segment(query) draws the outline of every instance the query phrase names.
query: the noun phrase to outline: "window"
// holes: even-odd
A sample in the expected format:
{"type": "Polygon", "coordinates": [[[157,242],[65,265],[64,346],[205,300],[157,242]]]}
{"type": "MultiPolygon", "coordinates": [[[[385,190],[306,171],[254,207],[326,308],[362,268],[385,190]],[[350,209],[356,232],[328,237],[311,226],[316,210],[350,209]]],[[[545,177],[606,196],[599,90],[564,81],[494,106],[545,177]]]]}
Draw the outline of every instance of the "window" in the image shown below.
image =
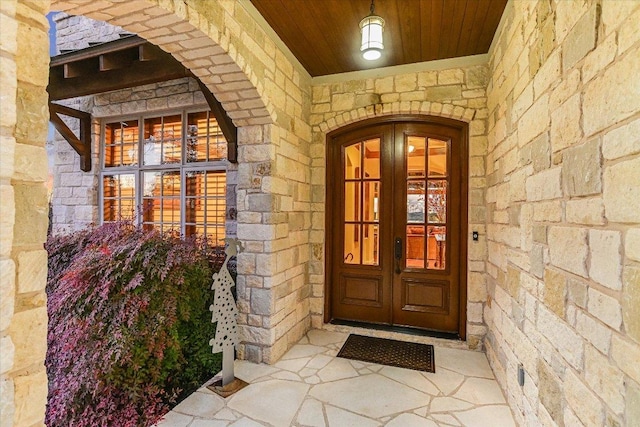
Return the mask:
{"type": "Polygon", "coordinates": [[[174,230],[185,236],[202,235],[218,242],[225,237],[227,143],[213,115],[207,111],[188,112],[184,111],[158,116],[127,117],[121,120],[107,119],[103,125],[103,156],[100,193],[102,222],[111,222],[126,219],[134,220],[146,229],[156,228],[165,231],[174,230]]]}

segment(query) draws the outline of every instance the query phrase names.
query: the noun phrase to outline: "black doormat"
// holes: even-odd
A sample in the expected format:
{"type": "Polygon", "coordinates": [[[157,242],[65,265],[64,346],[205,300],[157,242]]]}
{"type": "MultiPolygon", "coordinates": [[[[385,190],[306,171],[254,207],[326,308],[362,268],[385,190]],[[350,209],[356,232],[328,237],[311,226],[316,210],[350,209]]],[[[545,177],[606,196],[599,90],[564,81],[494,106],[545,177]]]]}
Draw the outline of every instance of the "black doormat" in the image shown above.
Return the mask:
{"type": "Polygon", "coordinates": [[[350,334],[337,356],[343,358],[397,367],[428,372],[435,373],[434,352],[433,345],[408,342],[350,334]]]}

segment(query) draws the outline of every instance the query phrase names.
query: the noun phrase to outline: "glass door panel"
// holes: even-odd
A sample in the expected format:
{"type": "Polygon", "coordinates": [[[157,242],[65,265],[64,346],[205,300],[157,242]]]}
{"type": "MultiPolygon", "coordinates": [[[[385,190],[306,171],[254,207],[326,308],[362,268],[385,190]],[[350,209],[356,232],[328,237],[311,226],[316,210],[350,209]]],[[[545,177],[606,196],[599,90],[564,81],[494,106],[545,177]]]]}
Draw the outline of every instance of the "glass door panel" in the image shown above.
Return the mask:
{"type": "Polygon", "coordinates": [[[348,264],[379,265],[379,209],[381,184],[380,175],[380,140],[376,138],[351,144],[343,149],[344,180],[344,198],[343,203],[344,233],[343,263],[348,264]]]}
{"type": "Polygon", "coordinates": [[[412,136],[407,136],[406,141],[406,204],[407,208],[406,229],[406,268],[413,269],[432,269],[443,270],[446,265],[446,238],[448,178],[448,142],[432,138],[412,136]],[[426,174],[425,165],[429,168],[426,174]]]}

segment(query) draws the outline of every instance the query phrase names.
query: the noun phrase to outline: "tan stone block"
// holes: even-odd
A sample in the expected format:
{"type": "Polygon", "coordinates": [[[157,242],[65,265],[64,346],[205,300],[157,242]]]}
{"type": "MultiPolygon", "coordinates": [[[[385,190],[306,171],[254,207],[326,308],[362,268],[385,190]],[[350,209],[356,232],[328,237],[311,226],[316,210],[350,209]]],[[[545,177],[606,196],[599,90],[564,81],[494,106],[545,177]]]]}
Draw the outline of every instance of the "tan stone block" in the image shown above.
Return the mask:
{"type": "Polygon", "coordinates": [[[487,65],[485,65],[468,68],[465,71],[465,83],[468,88],[486,88],[488,77],[489,71],[487,65]]]}
{"type": "Polygon", "coordinates": [[[561,318],[564,318],[565,314],[566,288],[566,277],[562,272],[548,268],[544,269],[544,302],[553,312],[561,318]]]}
{"type": "MultiPolygon", "coordinates": [[[[462,95],[461,85],[445,85],[447,86],[426,87],[426,100],[433,102],[439,102],[447,100],[460,99],[462,95]]],[[[432,103],[432,109],[434,106],[432,103]]]]}
{"type": "Polygon", "coordinates": [[[540,202],[533,204],[533,220],[543,222],[560,222],[562,218],[562,203],[559,201],[553,201],[551,202],[540,202]]]}
{"type": "Polygon", "coordinates": [[[556,266],[568,271],[584,277],[588,277],[587,273],[586,262],[588,253],[587,236],[587,230],[582,228],[564,227],[550,227],[548,233],[548,238],[550,253],[551,263],[556,266]]]}
{"type": "Polygon", "coordinates": [[[626,399],[625,412],[625,417],[628,425],[640,425],[640,387],[638,384],[631,382],[626,382],[626,391],[625,395],[626,399]]]}
{"type": "Polygon", "coordinates": [[[631,16],[634,9],[637,9],[638,5],[636,2],[630,1],[617,1],[615,2],[605,2],[602,6],[601,18],[604,26],[605,33],[609,34],[616,30],[624,20],[631,16]]]}
{"type": "Polygon", "coordinates": [[[588,388],[583,382],[583,380],[577,377],[571,370],[566,370],[564,378],[564,391],[567,402],[581,421],[586,425],[596,426],[603,425],[604,417],[604,408],[599,400],[588,388]]]}
{"type": "Polygon", "coordinates": [[[622,262],[621,247],[621,233],[617,231],[595,230],[589,230],[589,244],[591,260],[589,271],[589,276],[594,280],[611,289],[620,290],[622,286],[621,279],[622,262]]]}
{"type": "Polygon", "coordinates": [[[14,192],[12,185],[0,185],[0,255],[5,258],[8,258],[11,254],[13,242],[13,233],[15,214],[14,192]]]}
{"type": "Polygon", "coordinates": [[[47,155],[44,147],[40,147],[24,144],[16,144],[15,155],[15,168],[14,179],[19,180],[26,181],[43,182],[47,181],[49,169],[47,155]]]}
{"type": "Polygon", "coordinates": [[[624,267],[623,278],[622,311],[624,328],[629,337],[640,344],[640,317],[638,314],[638,307],[640,307],[640,267],[628,265],[624,267]]]}
{"type": "Polygon", "coordinates": [[[632,228],[627,231],[625,238],[625,256],[628,258],[636,261],[640,261],[640,228],[632,228]]]}
{"type": "MultiPolygon", "coordinates": [[[[16,112],[16,106],[15,102],[17,90],[17,80],[16,82],[17,68],[16,63],[12,60],[7,58],[3,58],[3,61],[0,61],[1,90],[0,95],[0,100],[2,104],[2,114],[0,114],[0,127],[5,128],[11,128],[15,126],[17,117],[16,112]]],[[[5,141],[6,136],[3,134],[3,144],[5,141]]]]}
{"type": "Polygon", "coordinates": [[[15,197],[15,216],[14,239],[14,245],[40,245],[45,241],[48,225],[48,213],[47,190],[44,184],[24,184],[14,185],[15,197]]]}
{"type": "Polygon", "coordinates": [[[591,347],[587,347],[585,354],[585,376],[587,383],[595,393],[601,397],[605,403],[614,413],[619,415],[623,414],[625,405],[624,400],[624,377],[621,371],[616,367],[612,365],[608,358],[591,347]]]}
{"type": "Polygon", "coordinates": [[[559,353],[564,360],[576,369],[582,369],[584,350],[584,341],[564,320],[559,318],[544,306],[539,304],[538,309],[537,330],[542,332],[547,339],[559,353]]]}
{"type": "MultiPolygon", "coordinates": [[[[3,377],[0,381],[0,414],[2,414],[2,419],[3,427],[5,423],[7,427],[13,427],[13,422],[15,411],[15,402],[14,381],[10,379],[6,379],[3,377]]],[[[10,2],[0,2],[0,5],[3,5],[10,2]]]]}
{"type": "Polygon", "coordinates": [[[18,280],[17,285],[18,293],[24,293],[44,290],[47,278],[47,252],[44,250],[37,251],[19,252],[17,259],[18,280]]]}
{"type": "Polygon", "coordinates": [[[537,363],[538,385],[538,394],[540,401],[553,420],[554,420],[560,425],[562,420],[562,401],[563,397],[560,379],[554,374],[552,370],[542,359],[538,359],[537,363]]]}
{"type": "Polygon", "coordinates": [[[570,98],[557,109],[553,113],[551,119],[551,127],[550,136],[552,148],[554,153],[564,149],[577,143],[582,137],[582,130],[580,126],[581,106],[581,97],[579,93],[570,98]]]}
{"type": "Polygon", "coordinates": [[[14,313],[16,288],[15,281],[15,265],[13,260],[9,259],[0,260],[0,323],[0,331],[6,330],[9,326],[14,313]]]}
{"type": "Polygon", "coordinates": [[[336,94],[332,95],[332,111],[338,111],[351,110],[355,103],[355,94],[351,93],[345,93],[341,94],[336,94]]]}
{"type": "Polygon", "coordinates": [[[603,74],[596,77],[587,84],[583,99],[583,126],[585,135],[589,136],[614,124],[640,111],[640,79],[633,78],[635,70],[640,69],[640,47],[637,47],[619,60],[609,66],[603,74]]]}
{"type": "Polygon", "coordinates": [[[615,34],[612,34],[593,51],[586,58],[582,70],[582,79],[585,84],[587,82],[613,61],[616,55],[616,50],[617,50],[615,34]]]}
{"type": "Polygon", "coordinates": [[[549,103],[549,107],[553,112],[564,103],[572,95],[576,93],[581,82],[580,69],[576,69],[568,73],[568,75],[551,91],[549,103]]]}
{"type": "Polygon", "coordinates": [[[569,223],[591,225],[600,225],[604,224],[604,206],[602,198],[589,198],[585,199],[579,199],[567,201],[565,206],[566,212],[566,221],[569,223]]]}
{"type": "Polygon", "coordinates": [[[608,160],[612,160],[629,155],[640,153],[640,119],[637,119],[629,123],[608,132],[604,135],[602,145],[602,153],[604,158],[608,160]]]}
{"type": "Polygon", "coordinates": [[[618,34],[618,54],[621,54],[626,51],[631,47],[639,40],[640,26],[638,23],[640,22],[640,9],[636,9],[634,13],[630,15],[620,28],[618,34]]]}
{"type": "Polygon", "coordinates": [[[417,77],[416,74],[406,74],[404,75],[395,76],[394,80],[395,84],[395,91],[399,93],[406,92],[414,91],[416,88],[417,77]]]}
{"type": "Polygon", "coordinates": [[[10,336],[5,336],[0,338],[0,374],[4,375],[4,374],[8,372],[13,368],[14,362],[15,347],[12,341],[10,336]]]}
{"type": "Polygon", "coordinates": [[[522,116],[518,125],[518,139],[520,144],[523,145],[531,141],[547,129],[549,125],[550,115],[548,104],[549,97],[546,93],[538,99],[522,116]]]}
{"type": "Polygon", "coordinates": [[[589,288],[588,293],[588,312],[600,320],[614,329],[619,331],[622,323],[622,313],[620,301],[602,293],[593,288],[589,288]]]}
{"type": "Polygon", "coordinates": [[[560,61],[560,51],[557,50],[549,56],[533,79],[533,86],[535,98],[536,99],[550,87],[558,82],[560,75],[561,68],[560,61]]]}
{"type": "Polygon", "coordinates": [[[438,72],[438,85],[444,85],[459,84],[464,83],[464,71],[459,69],[450,69],[448,70],[443,70],[438,72]]]}
{"type": "Polygon", "coordinates": [[[15,422],[15,426],[31,426],[44,421],[44,417],[48,391],[46,370],[42,369],[39,371],[28,375],[18,376],[14,378],[15,392],[14,396],[16,409],[15,422]]]}
{"type": "Polygon", "coordinates": [[[561,183],[561,167],[556,167],[554,168],[542,171],[527,178],[526,184],[527,200],[530,201],[538,201],[558,198],[562,196],[561,183]]]}
{"type": "Polygon", "coordinates": [[[618,334],[614,334],[612,338],[611,349],[611,356],[619,368],[633,380],[637,383],[640,383],[640,363],[636,363],[640,358],[640,345],[637,343],[624,338],[618,334]]]}
{"type": "Polygon", "coordinates": [[[376,79],[374,83],[375,93],[381,94],[394,92],[394,85],[393,87],[394,80],[394,76],[376,79]]]}
{"type": "Polygon", "coordinates": [[[569,33],[563,43],[563,70],[569,70],[589,52],[595,47],[597,37],[596,30],[597,8],[593,5],[586,14],[582,16],[569,33]]]}
{"type": "Polygon", "coordinates": [[[438,71],[424,71],[418,73],[418,86],[422,87],[437,86],[437,79],[438,71]]]}
{"type": "Polygon", "coordinates": [[[44,24],[41,29],[26,23],[20,23],[18,27],[18,52],[23,53],[15,57],[19,82],[27,83],[41,88],[44,90],[48,82],[49,69],[45,61],[38,61],[37,58],[47,58],[49,55],[48,49],[49,45],[48,36],[44,24]]]}
{"type": "Polygon", "coordinates": [[[39,307],[15,313],[8,330],[13,342],[15,346],[15,371],[24,369],[34,364],[41,364],[44,360],[46,350],[47,330],[47,325],[48,319],[46,311],[46,307],[39,307]]]}
{"type": "Polygon", "coordinates": [[[634,159],[628,160],[605,168],[603,179],[603,191],[605,210],[605,215],[609,221],[618,222],[640,223],[640,185],[636,185],[640,180],[640,157],[634,159]]]}
{"type": "Polygon", "coordinates": [[[576,318],[576,331],[603,354],[608,354],[611,344],[612,330],[600,322],[595,320],[580,310],[578,310],[576,318]]]}
{"type": "Polygon", "coordinates": [[[598,139],[594,139],[584,144],[567,149],[563,154],[562,170],[563,180],[563,186],[565,193],[571,196],[581,196],[601,193],[602,187],[601,179],[602,167],[602,162],[600,154],[600,144],[598,139]]]}

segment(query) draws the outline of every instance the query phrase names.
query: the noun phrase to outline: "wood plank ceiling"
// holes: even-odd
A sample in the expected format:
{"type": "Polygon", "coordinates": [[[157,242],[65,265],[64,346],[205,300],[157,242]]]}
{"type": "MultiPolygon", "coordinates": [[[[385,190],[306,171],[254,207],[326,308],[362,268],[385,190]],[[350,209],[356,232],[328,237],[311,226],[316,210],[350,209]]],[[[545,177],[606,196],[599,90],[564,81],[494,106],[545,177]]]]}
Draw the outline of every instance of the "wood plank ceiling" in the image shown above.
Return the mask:
{"type": "Polygon", "coordinates": [[[370,0],[251,0],[251,2],[297,58],[312,77],[366,69],[487,53],[505,7],[508,0],[375,0],[375,13],[385,19],[385,30],[384,34],[385,48],[381,59],[374,61],[365,61],[360,54],[360,35],[358,26],[361,19],[369,14],[370,0]]]}

